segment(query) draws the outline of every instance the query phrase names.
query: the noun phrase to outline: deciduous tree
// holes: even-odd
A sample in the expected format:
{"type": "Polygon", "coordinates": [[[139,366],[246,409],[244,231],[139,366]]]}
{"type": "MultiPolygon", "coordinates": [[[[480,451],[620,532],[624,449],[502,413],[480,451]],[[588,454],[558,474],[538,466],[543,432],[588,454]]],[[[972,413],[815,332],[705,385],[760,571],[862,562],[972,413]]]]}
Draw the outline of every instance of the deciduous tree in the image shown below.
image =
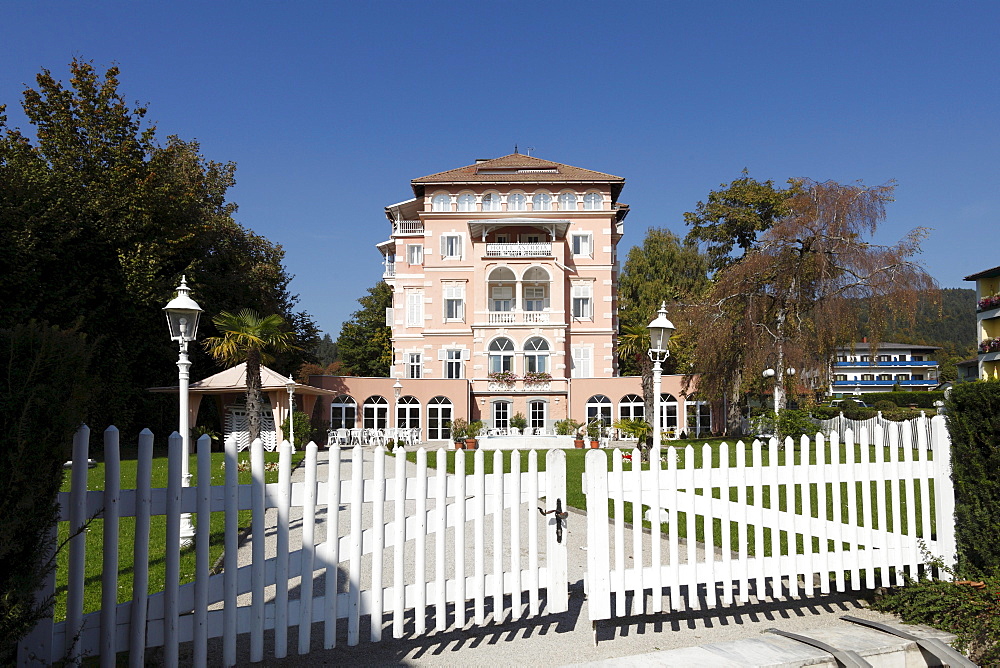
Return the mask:
{"type": "Polygon", "coordinates": [[[352,314],[352,319],[343,324],[337,344],[345,375],[376,377],[387,377],[392,363],[391,329],[385,323],[386,309],[392,307],[392,290],[384,281],[380,281],[374,287],[369,288],[366,295],[357,300],[362,308],[352,314]]]}

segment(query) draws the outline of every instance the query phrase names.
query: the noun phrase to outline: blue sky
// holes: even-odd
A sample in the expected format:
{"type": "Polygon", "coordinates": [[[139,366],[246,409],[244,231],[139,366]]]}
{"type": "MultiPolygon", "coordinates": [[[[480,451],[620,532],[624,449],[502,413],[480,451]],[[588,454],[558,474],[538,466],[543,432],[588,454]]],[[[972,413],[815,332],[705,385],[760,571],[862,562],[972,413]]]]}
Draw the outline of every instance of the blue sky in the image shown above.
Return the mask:
{"type": "Polygon", "coordinates": [[[933,228],[920,260],[943,287],[971,287],[964,275],[1000,264],[998,247],[1000,116],[1000,3],[971,2],[531,2],[481,3],[459,2],[2,2],[0,6],[0,102],[8,105],[9,125],[26,126],[18,106],[22,90],[43,66],[64,80],[74,55],[102,67],[118,62],[125,99],[147,103],[162,139],[171,134],[200,141],[207,159],[237,162],[237,186],[229,192],[242,224],[284,246],[300,304],[334,338],[364,292],[381,277],[380,256],[373,246],[390,233],[382,207],[411,197],[410,179],[520,150],[544,158],[626,177],[622,200],[633,208],[626,222],[626,247],[641,242],[647,227],[665,227],[684,235],[683,213],[746,167],[755,178],[782,181],[794,176],[878,185],[894,178],[899,186],[877,241],[890,244],[918,225],[933,228]]]}

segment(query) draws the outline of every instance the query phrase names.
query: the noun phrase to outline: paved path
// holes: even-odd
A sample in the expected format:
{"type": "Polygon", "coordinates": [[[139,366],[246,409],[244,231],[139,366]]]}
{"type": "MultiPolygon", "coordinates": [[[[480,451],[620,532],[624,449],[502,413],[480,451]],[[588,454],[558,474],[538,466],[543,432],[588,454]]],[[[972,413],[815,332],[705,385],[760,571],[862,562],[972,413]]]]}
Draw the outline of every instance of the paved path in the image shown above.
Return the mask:
{"type": "MultiPolygon", "coordinates": [[[[283,660],[267,659],[261,665],[516,665],[551,666],[604,661],[633,655],[635,665],[661,665],[654,653],[672,649],[758,637],[766,629],[774,627],[801,634],[820,627],[850,626],[838,618],[844,614],[890,622],[894,618],[869,610],[860,597],[849,594],[760,603],[704,611],[692,610],[603,621],[598,624],[596,648],[583,589],[586,556],[585,514],[572,509],[566,534],[569,556],[570,605],[567,613],[546,615],[512,622],[508,617],[496,625],[488,615],[487,624],[417,636],[412,635],[412,612],[405,638],[392,639],[391,616],[387,615],[382,642],[369,642],[368,618],[362,620],[361,644],[352,648],[346,645],[346,619],[339,622],[338,648],[324,651],[322,623],[313,628],[311,652],[297,656],[297,628],[289,629],[289,657],[283,660]]],[[[292,510],[290,547],[293,551],[301,547],[301,515],[292,510]]],[[[241,636],[238,642],[238,665],[249,664],[249,636],[241,636]]],[[[268,514],[268,556],[274,556],[274,511],[268,514]]],[[[210,663],[221,665],[221,639],[210,642],[210,663]]],[[[325,540],[325,508],[317,517],[316,544],[325,540]]],[[[326,480],[327,451],[320,451],[318,480],[326,480]]],[[[342,450],[343,473],[349,477],[352,451],[342,450]]],[[[240,565],[249,563],[250,550],[248,541],[240,550],[240,565]]],[[[266,633],[265,656],[273,656],[273,632],[266,633]]],[[[349,530],[349,511],[341,511],[341,535],[349,530]]],[[[385,456],[387,476],[392,477],[396,458],[385,456]]],[[[315,579],[314,594],[322,595],[325,585],[322,577],[315,579]]],[[[298,580],[291,582],[290,598],[298,597],[298,580]]],[[[375,453],[365,448],[366,472],[375,453]]],[[[293,474],[293,480],[301,480],[305,473],[301,466],[293,474]]],[[[387,571],[392,569],[391,547],[386,554],[387,571]]],[[[474,564],[470,541],[470,551],[465,563],[474,564]]],[[[385,573],[386,587],[392,584],[391,573],[385,573]]],[[[346,591],[342,572],[338,589],[346,591]]],[[[412,474],[416,467],[408,462],[408,474],[412,474]]],[[[241,599],[241,605],[249,602],[248,594],[241,599]]]]}

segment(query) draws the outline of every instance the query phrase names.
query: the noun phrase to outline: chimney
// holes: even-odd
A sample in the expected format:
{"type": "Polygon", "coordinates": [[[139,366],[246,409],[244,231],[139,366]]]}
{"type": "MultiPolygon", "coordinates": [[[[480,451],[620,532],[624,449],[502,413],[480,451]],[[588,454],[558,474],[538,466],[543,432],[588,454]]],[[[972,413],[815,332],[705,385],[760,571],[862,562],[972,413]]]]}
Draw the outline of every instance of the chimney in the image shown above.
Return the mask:
{"type": "Polygon", "coordinates": [[[478,159],[476,159],[475,164],[481,164],[490,160],[492,160],[493,159],[480,158],[478,159]]]}

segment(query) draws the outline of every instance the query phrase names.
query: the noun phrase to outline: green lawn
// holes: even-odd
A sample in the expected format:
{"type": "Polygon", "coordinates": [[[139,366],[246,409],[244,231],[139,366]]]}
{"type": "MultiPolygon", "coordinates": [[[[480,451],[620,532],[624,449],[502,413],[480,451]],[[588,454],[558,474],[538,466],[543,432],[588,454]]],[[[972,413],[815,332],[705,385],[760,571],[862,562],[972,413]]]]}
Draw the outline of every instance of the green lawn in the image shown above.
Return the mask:
{"type": "MultiPolygon", "coordinates": [[[[101,581],[103,534],[103,520],[95,519],[87,529],[86,544],[86,570],[84,594],[84,613],[93,612],[101,608],[101,581]]],[[[118,601],[123,602],[132,599],[133,562],[135,521],[133,517],[120,517],[119,522],[119,566],[118,601]]],[[[165,579],[165,548],[166,518],[162,515],[151,517],[149,547],[149,593],[163,591],[165,579]]],[[[54,614],[57,621],[65,619],[69,551],[67,546],[57,554],[56,593],[54,614]]],[[[211,518],[210,559],[213,563],[224,550],[224,512],[213,512],[211,518]]],[[[181,551],[180,574],[181,585],[195,579],[195,551],[193,546],[181,551]]],[[[151,486],[165,488],[167,483],[167,457],[159,456],[153,458],[151,486]]],[[[121,485],[123,489],[135,489],[137,460],[133,459],[121,459],[121,485]]],[[[212,485],[224,485],[224,453],[212,453],[212,485]]],[[[104,490],[104,465],[100,461],[95,468],[89,470],[88,490],[104,490]]],[[[239,513],[239,527],[249,526],[252,511],[246,510],[239,513]]],[[[68,521],[59,524],[59,542],[65,541],[68,536],[68,521]]],[[[197,484],[197,458],[191,457],[192,486],[197,484]]],[[[252,476],[248,470],[239,472],[239,484],[249,484],[252,476]]],[[[264,478],[267,483],[277,482],[277,471],[267,471],[264,478]]],[[[278,453],[264,452],[265,462],[278,462],[278,453]]],[[[70,472],[67,469],[62,491],[70,491],[70,472]]],[[[293,465],[304,459],[304,450],[292,456],[293,465]]],[[[242,452],[239,457],[241,461],[249,461],[249,452],[242,452]]]]}

